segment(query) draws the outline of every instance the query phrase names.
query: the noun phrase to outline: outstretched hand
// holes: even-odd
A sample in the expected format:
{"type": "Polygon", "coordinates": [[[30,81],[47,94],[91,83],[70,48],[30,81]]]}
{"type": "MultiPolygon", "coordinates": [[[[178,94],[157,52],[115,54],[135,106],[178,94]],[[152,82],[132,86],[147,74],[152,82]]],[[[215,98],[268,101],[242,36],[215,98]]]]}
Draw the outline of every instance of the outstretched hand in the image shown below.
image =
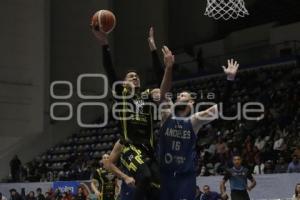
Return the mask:
{"type": "Polygon", "coordinates": [[[164,58],[164,63],[166,68],[174,67],[173,66],[175,61],[175,57],[172,53],[168,48],[167,46],[163,46],[162,50],[164,58]]]}
{"type": "Polygon", "coordinates": [[[155,43],[154,34],[154,28],[152,27],[150,27],[148,39],[149,47],[151,51],[155,51],[157,48],[155,43]]]}
{"type": "Polygon", "coordinates": [[[234,80],[237,73],[237,71],[239,67],[239,63],[233,59],[227,60],[228,63],[227,68],[224,66],[222,66],[223,69],[225,74],[227,75],[227,79],[230,80],[234,80]]]}
{"type": "Polygon", "coordinates": [[[93,25],[91,25],[91,29],[94,35],[99,42],[102,46],[104,45],[108,45],[108,42],[107,33],[105,33],[105,32],[101,30],[101,27],[99,30],[95,30],[93,27],[93,25]]]}

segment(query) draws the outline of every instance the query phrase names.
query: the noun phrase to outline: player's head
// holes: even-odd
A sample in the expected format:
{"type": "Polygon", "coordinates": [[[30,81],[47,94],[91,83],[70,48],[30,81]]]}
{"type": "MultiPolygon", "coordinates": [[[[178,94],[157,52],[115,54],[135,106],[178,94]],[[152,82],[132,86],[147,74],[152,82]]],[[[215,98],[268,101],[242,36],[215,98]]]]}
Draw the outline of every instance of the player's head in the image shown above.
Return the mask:
{"type": "Polygon", "coordinates": [[[109,154],[103,154],[102,159],[103,160],[108,160],[109,158],[109,154]]]}
{"type": "Polygon", "coordinates": [[[239,155],[235,155],[233,158],[233,165],[236,167],[240,167],[242,162],[241,156],[239,155]]]}
{"type": "Polygon", "coordinates": [[[138,73],[134,70],[128,70],[124,78],[124,81],[132,85],[132,87],[136,88],[140,88],[140,79],[138,73]]]}
{"type": "Polygon", "coordinates": [[[101,163],[102,163],[107,160],[109,159],[109,154],[103,154],[101,161],[101,163]]]}
{"type": "Polygon", "coordinates": [[[206,195],[207,194],[210,192],[210,187],[208,185],[204,185],[203,187],[203,191],[206,195]]]}
{"type": "Polygon", "coordinates": [[[179,111],[189,111],[189,113],[192,109],[194,104],[194,100],[192,96],[191,92],[187,91],[183,91],[177,95],[176,104],[175,103],[176,109],[174,110],[179,111]]]}
{"type": "Polygon", "coordinates": [[[295,156],[294,154],[293,159],[294,160],[292,160],[294,164],[298,164],[299,162],[299,160],[296,154],[295,156]]]}
{"type": "Polygon", "coordinates": [[[151,96],[154,101],[155,102],[159,102],[161,97],[161,95],[160,88],[155,88],[151,90],[151,96]]]}

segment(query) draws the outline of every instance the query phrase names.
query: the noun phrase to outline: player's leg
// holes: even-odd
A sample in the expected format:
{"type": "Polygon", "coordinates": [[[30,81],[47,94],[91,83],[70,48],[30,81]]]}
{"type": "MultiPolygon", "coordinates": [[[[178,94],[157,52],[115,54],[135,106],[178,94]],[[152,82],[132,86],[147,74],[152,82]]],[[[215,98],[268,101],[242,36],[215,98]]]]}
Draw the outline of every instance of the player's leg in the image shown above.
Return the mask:
{"type": "Polygon", "coordinates": [[[173,194],[175,193],[176,189],[176,184],[174,185],[173,183],[173,177],[172,177],[161,172],[161,176],[160,193],[160,200],[163,200],[168,199],[173,200],[173,194]],[[173,190],[171,189],[173,188],[173,190]]]}
{"type": "Polygon", "coordinates": [[[160,195],[160,173],[159,166],[158,162],[154,159],[153,159],[149,162],[147,162],[148,165],[151,171],[151,177],[150,194],[149,195],[151,199],[155,200],[159,199],[160,195]]]}
{"type": "Polygon", "coordinates": [[[132,177],[134,177],[136,184],[134,195],[134,200],[140,200],[150,196],[146,195],[149,194],[151,185],[151,171],[147,164],[145,162],[150,159],[146,159],[141,150],[140,150],[136,147],[132,145],[130,145],[125,147],[122,153],[121,157],[121,161],[122,165],[126,168],[132,177]]]}
{"type": "Polygon", "coordinates": [[[250,200],[248,193],[246,191],[242,191],[235,190],[231,191],[231,199],[234,200],[250,200]]]}
{"type": "Polygon", "coordinates": [[[151,171],[148,165],[144,163],[138,167],[135,178],[136,182],[136,187],[134,196],[134,200],[145,199],[150,199],[151,197],[149,196],[151,189],[151,171]]]}
{"type": "Polygon", "coordinates": [[[195,199],[196,191],[196,176],[193,172],[192,174],[180,175],[177,177],[176,178],[176,189],[175,187],[176,192],[176,196],[174,200],[183,200],[181,199],[189,200],[193,200],[195,199]]]}

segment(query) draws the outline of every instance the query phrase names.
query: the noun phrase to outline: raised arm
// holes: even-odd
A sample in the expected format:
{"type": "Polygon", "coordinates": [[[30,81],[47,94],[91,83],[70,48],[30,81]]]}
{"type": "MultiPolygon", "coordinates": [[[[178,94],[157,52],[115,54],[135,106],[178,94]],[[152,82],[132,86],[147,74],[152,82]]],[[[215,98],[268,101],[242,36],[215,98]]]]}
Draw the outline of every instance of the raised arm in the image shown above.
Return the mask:
{"type": "Polygon", "coordinates": [[[201,127],[206,124],[218,118],[220,109],[220,103],[222,103],[222,107],[224,108],[228,107],[228,103],[230,96],[232,92],[232,85],[238,70],[239,66],[238,62],[231,59],[227,61],[227,67],[223,66],[222,65],[223,70],[227,77],[227,80],[225,84],[224,93],[219,99],[219,102],[215,102],[218,104],[212,106],[204,111],[198,112],[192,115],[191,118],[192,126],[193,124],[194,133],[197,134],[201,127]]]}
{"type": "Polygon", "coordinates": [[[166,99],[166,94],[171,90],[172,84],[172,78],[173,66],[175,61],[175,57],[172,53],[168,48],[169,47],[164,46],[162,49],[163,55],[164,55],[164,59],[165,69],[164,74],[160,88],[161,96],[161,101],[165,101],[166,99]]]}
{"type": "Polygon", "coordinates": [[[118,80],[113,64],[110,51],[107,35],[106,33],[100,30],[101,31],[94,30],[92,27],[92,31],[94,35],[102,47],[103,63],[104,68],[106,72],[110,86],[112,87],[113,83],[118,80]]]}
{"type": "Polygon", "coordinates": [[[164,73],[163,67],[158,55],[157,48],[155,42],[154,33],[154,29],[152,26],[149,31],[148,42],[151,53],[152,61],[152,66],[154,70],[158,83],[160,86],[164,73]]]}

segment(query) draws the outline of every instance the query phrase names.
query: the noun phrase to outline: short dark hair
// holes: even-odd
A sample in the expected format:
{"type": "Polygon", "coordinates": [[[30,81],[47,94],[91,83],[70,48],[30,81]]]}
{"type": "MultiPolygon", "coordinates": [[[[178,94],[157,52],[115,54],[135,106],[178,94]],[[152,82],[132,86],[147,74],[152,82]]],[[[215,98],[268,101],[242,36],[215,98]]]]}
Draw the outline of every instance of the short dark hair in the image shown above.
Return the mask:
{"type": "Polygon", "coordinates": [[[204,185],[203,188],[206,187],[209,189],[210,189],[209,185],[204,185]]]}
{"type": "Polygon", "coordinates": [[[37,191],[42,191],[42,189],[41,188],[37,188],[37,191]]]}
{"type": "Polygon", "coordinates": [[[125,78],[127,75],[128,74],[132,72],[137,73],[138,74],[137,70],[131,69],[130,69],[126,71],[123,77],[125,78]]]}
{"type": "Polygon", "coordinates": [[[241,155],[239,154],[234,154],[233,156],[233,160],[236,156],[237,157],[241,158],[241,155]]]}
{"type": "Polygon", "coordinates": [[[13,188],[8,191],[12,192],[14,192],[12,191],[16,192],[16,189],[13,188]]]}

